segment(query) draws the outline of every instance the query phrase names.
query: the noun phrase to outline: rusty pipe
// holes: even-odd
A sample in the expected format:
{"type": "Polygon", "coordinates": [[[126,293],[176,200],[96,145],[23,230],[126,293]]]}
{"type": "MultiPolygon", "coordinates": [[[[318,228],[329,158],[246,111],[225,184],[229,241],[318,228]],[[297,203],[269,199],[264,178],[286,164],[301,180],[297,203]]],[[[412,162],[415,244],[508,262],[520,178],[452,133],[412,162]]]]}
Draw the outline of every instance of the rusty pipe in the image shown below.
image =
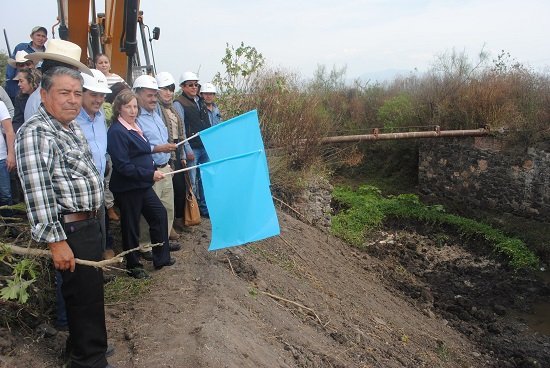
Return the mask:
{"type": "Polygon", "coordinates": [[[365,141],[388,140],[410,139],[423,138],[461,137],[465,137],[469,136],[474,137],[489,135],[489,130],[485,128],[466,130],[441,130],[437,128],[433,131],[410,132],[392,133],[378,133],[377,129],[373,130],[373,134],[325,137],[320,139],[321,144],[337,143],[360,142],[365,141]]]}

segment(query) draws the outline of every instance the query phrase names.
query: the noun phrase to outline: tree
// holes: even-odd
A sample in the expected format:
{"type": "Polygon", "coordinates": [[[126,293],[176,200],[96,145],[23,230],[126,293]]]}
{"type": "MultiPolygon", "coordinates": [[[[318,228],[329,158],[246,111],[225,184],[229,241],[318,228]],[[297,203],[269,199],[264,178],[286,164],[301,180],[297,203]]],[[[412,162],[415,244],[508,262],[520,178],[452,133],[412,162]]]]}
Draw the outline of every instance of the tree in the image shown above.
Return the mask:
{"type": "Polygon", "coordinates": [[[9,57],[5,51],[4,50],[0,50],[0,85],[4,87],[5,81],[5,77],[7,65],[7,62],[9,57]]]}
{"type": "Polygon", "coordinates": [[[226,69],[225,76],[218,72],[213,79],[213,83],[217,85],[221,94],[226,93],[248,93],[252,82],[257,72],[259,72],[265,63],[263,55],[257,51],[255,47],[245,45],[242,41],[240,45],[236,50],[233,45],[226,44],[225,55],[221,60],[226,69]]]}

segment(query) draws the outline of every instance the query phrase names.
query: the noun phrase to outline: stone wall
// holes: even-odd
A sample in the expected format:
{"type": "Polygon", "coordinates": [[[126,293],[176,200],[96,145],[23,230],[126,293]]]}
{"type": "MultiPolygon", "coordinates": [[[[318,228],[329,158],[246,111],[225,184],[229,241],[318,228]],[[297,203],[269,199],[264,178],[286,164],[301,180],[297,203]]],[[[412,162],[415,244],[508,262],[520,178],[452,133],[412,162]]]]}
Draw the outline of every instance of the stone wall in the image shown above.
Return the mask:
{"type": "Polygon", "coordinates": [[[550,150],[544,149],[505,144],[505,140],[500,137],[470,137],[464,138],[425,140],[419,149],[419,186],[422,193],[440,199],[444,202],[451,201],[459,204],[502,211],[525,217],[534,217],[543,221],[550,221],[550,150]]]}
{"type": "Polygon", "coordinates": [[[309,179],[303,190],[293,204],[294,208],[304,217],[302,219],[309,223],[324,231],[330,231],[331,223],[331,204],[333,187],[325,177],[316,177],[309,179]]]}

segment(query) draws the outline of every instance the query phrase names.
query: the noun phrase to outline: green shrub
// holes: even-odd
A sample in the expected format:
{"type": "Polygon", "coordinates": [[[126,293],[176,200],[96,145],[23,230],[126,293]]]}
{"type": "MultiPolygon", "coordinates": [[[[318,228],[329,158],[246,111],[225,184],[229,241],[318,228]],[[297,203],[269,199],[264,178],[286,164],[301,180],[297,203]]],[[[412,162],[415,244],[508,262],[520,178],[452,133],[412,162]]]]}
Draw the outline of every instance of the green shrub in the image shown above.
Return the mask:
{"type": "Polygon", "coordinates": [[[493,247],[494,251],[503,255],[508,259],[511,266],[517,269],[536,267],[539,261],[535,254],[528,249],[524,242],[519,239],[507,236],[501,231],[483,223],[445,212],[442,205],[428,206],[423,204],[415,194],[403,194],[396,196],[384,197],[377,188],[370,186],[363,186],[354,192],[348,188],[338,187],[334,188],[333,197],[343,206],[343,210],[333,216],[332,232],[355,245],[361,247],[365,240],[365,234],[381,226],[386,219],[393,217],[425,223],[436,226],[449,226],[456,231],[461,237],[470,239],[475,238],[482,238],[493,247]]]}

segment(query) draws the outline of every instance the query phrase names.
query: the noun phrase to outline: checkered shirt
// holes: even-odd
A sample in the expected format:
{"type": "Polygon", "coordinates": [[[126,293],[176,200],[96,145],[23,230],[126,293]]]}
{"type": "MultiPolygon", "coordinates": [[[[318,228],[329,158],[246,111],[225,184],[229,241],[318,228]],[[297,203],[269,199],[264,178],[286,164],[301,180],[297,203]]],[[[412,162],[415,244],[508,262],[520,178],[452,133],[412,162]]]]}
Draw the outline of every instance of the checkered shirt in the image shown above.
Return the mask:
{"type": "Polygon", "coordinates": [[[32,229],[32,236],[35,241],[49,243],[65,240],[66,236],[60,221],[60,214],[65,213],[98,210],[103,202],[103,183],[93,161],[91,153],[84,135],[75,121],[70,122],[68,130],[62,124],[46,112],[42,105],[37,111],[19,130],[16,137],[16,151],[17,169],[21,182],[27,207],[27,213],[32,229]]]}

